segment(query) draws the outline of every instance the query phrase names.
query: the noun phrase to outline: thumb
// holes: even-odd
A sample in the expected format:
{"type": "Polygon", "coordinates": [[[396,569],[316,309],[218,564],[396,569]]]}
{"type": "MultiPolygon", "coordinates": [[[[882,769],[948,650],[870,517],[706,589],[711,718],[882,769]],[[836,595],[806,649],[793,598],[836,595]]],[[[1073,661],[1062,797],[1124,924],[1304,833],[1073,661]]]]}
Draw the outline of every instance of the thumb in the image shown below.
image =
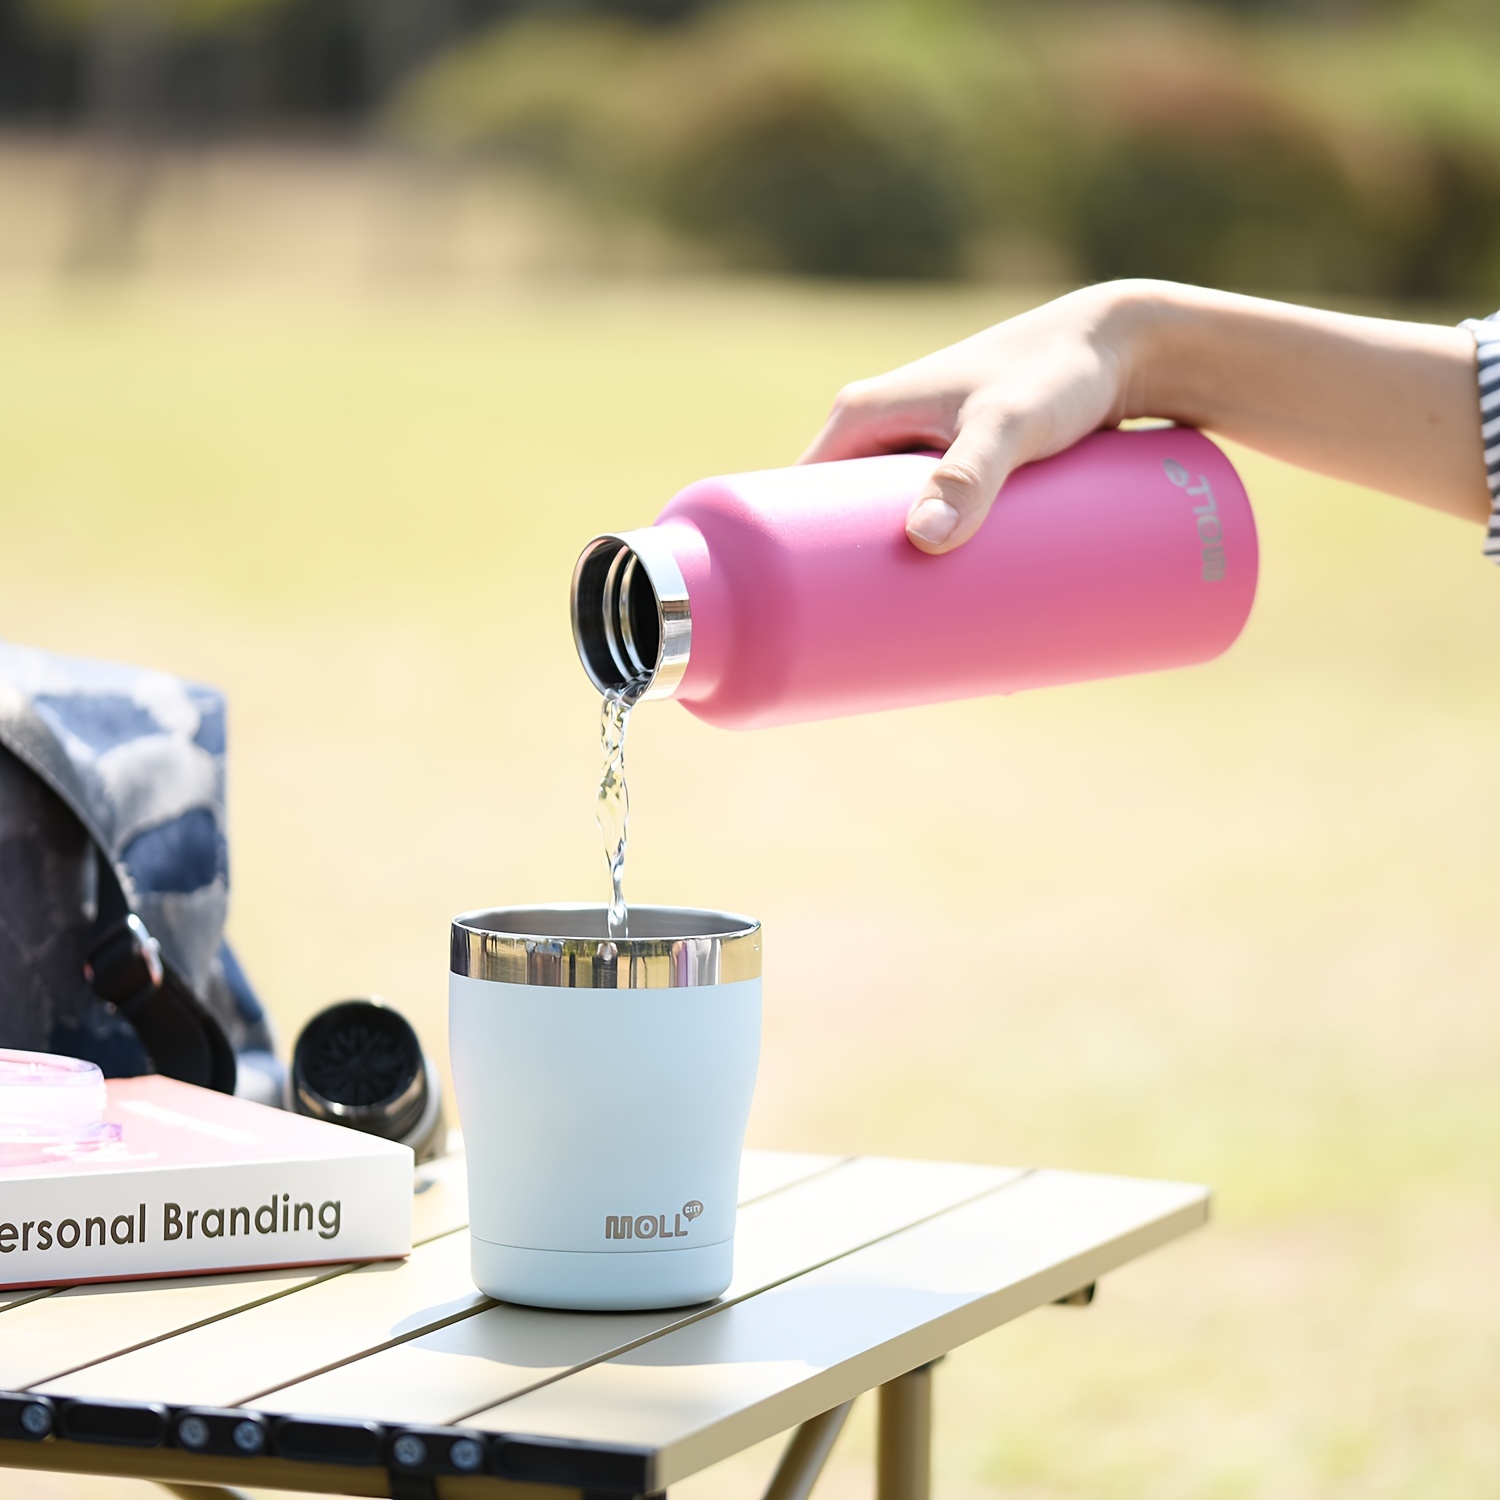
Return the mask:
{"type": "Polygon", "coordinates": [[[909,540],[922,551],[935,554],[947,552],[969,540],[982,524],[1002,484],[1020,461],[1014,420],[1008,414],[978,412],[970,414],[908,513],[906,529],[909,540]]]}

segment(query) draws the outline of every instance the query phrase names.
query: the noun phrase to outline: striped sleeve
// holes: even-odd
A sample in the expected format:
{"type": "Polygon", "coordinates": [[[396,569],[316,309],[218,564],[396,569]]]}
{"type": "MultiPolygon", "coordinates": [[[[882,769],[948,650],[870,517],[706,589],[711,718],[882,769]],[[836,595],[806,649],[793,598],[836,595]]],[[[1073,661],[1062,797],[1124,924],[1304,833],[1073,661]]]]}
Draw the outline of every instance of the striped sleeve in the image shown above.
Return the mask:
{"type": "Polygon", "coordinates": [[[1500,563],[1500,312],[1485,320],[1467,320],[1462,325],[1473,334],[1477,345],[1480,415],[1485,461],[1492,503],[1489,524],[1483,550],[1491,560],[1500,563]]]}

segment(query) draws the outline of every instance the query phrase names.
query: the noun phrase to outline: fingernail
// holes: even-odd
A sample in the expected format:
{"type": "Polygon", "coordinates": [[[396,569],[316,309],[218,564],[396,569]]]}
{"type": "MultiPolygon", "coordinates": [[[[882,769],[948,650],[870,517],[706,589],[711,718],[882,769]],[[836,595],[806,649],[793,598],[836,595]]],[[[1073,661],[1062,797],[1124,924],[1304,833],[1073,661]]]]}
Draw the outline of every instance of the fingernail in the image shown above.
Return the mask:
{"type": "Polygon", "coordinates": [[[929,497],[920,501],[909,514],[906,527],[908,535],[933,545],[941,544],[951,535],[958,522],[958,512],[939,497],[929,497]]]}

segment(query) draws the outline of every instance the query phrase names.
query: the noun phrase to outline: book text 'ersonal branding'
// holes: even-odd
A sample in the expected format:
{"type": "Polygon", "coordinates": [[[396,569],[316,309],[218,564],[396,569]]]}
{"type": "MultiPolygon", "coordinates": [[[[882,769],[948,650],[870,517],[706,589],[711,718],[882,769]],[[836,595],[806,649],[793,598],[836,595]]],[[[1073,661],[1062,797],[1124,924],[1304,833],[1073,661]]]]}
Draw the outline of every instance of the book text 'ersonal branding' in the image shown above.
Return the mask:
{"type": "Polygon", "coordinates": [[[312,1234],[325,1241],[337,1238],[341,1227],[341,1200],[324,1200],[315,1207],[310,1201],[293,1202],[286,1192],[255,1206],[211,1207],[186,1207],[176,1202],[162,1202],[159,1213],[148,1215],[147,1204],[142,1202],[135,1213],[107,1216],[82,1213],[75,1217],[0,1223],[0,1254],[111,1245],[123,1246],[149,1243],[151,1221],[156,1221],[158,1239],[164,1241],[312,1234]]]}

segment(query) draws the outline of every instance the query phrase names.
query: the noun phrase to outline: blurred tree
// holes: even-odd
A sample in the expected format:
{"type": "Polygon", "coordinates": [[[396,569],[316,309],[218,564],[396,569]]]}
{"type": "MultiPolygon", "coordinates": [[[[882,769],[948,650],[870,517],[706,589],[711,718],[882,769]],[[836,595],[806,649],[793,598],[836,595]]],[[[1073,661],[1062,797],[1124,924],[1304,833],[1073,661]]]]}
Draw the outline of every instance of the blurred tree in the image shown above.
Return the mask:
{"type": "Polygon", "coordinates": [[[0,119],[27,120],[66,118],[77,95],[77,51],[68,38],[58,36],[39,25],[26,0],[0,0],[0,119]]]}
{"type": "Polygon", "coordinates": [[[802,274],[865,277],[952,277],[964,269],[969,210],[967,187],[951,164],[943,125],[919,93],[893,88],[861,95],[829,88],[816,78],[764,81],[725,104],[689,138],[664,172],[663,207],[667,218],[699,238],[728,249],[738,262],[802,274]]]}
{"type": "MultiPolygon", "coordinates": [[[[282,112],[331,119],[362,116],[397,87],[407,74],[451,44],[466,10],[476,12],[474,0],[189,0],[25,0],[38,35],[76,49],[71,111],[90,141],[90,155],[77,196],[71,262],[82,269],[117,265],[130,259],[136,230],[158,180],[157,161],[164,142],[201,141],[208,130],[240,127],[282,112]]],[[[491,3],[473,22],[491,21],[499,6],[491,3]]]]}
{"type": "Polygon", "coordinates": [[[154,148],[165,124],[173,40],[242,25],[245,18],[278,2],[274,0],[31,0],[32,10],[56,33],[76,35],[81,45],[80,100],[82,122],[90,135],[92,150],[76,199],[71,264],[86,269],[119,264],[129,257],[136,230],[155,183],[154,148]]]}
{"type": "Polygon", "coordinates": [[[401,95],[391,119],[397,132],[453,149],[493,152],[524,162],[607,211],[650,215],[735,264],[835,275],[953,276],[1015,243],[1043,249],[1079,278],[1148,273],[1254,288],[1456,297],[1482,294],[1500,275],[1500,95],[1477,39],[1500,31],[1470,0],[1372,0],[1367,4],[1100,3],[938,0],[765,0],[703,8],[667,30],[575,13],[504,26],[441,57],[401,95]]]}
{"type": "MultiPolygon", "coordinates": [[[[139,25],[154,30],[164,60],[155,73],[154,115],[164,129],[194,131],[206,119],[226,128],[245,130],[285,120],[343,122],[364,120],[437,52],[498,23],[542,12],[557,17],[611,16],[663,28],[681,23],[720,0],[163,0],[146,8],[139,25]]],[[[88,55],[97,47],[100,30],[118,25],[116,0],[0,0],[0,120],[77,122],[94,110],[88,55]]]]}
{"type": "Polygon", "coordinates": [[[497,31],[439,62],[403,96],[392,119],[397,133],[442,147],[482,151],[524,163],[617,212],[649,215],[737,264],[816,275],[951,277],[965,270],[972,197],[953,111],[941,100],[927,61],[885,35],[910,25],[904,6],[870,5],[853,33],[842,6],[705,7],[692,23],[663,34],[616,18],[535,20],[497,31]]]}
{"type": "Polygon", "coordinates": [[[1362,208],[1332,156],[1312,142],[1275,130],[1238,132],[1232,139],[1207,139],[1125,131],[1082,153],[1070,185],[1066,217],[1079,271],[1090,280],[1122,276],[1153,276],[1231,286],[1381,288],[1391,278],[1366,230],[1362,208]]]}

